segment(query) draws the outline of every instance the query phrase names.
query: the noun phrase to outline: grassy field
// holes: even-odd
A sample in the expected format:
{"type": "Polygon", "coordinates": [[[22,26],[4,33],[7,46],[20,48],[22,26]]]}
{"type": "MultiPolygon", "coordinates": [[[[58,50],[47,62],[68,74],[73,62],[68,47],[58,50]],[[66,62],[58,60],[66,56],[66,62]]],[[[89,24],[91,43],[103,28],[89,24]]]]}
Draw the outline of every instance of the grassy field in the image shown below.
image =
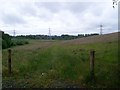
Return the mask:
{"type": "MultiPolygon", "coordinates": [[[[7,66],[7,60],[8,56],[7,49],[3,50],[2,58],[3,82],[3,88],[8,87],[29,88],[36,88],[45,87],[43,88],[50,87],[78,87],[82,88],[83,87],[119,87],[118,72],[118,43],[117,39],[113,37],[115,39],[110,39],[106,36],[107,40],[102,42],[102,40],[100,41],[97,40],[93,42],[86,43],[79,43],[83,42],[80,40],[79,42],[75,40],[67,41],[46,41],[34,40],[30,40],[30,43],[26,45],[14,47],[12,49],[12,75],[13,76],[9,77],[7,66]],[[91,83],[90,78],[89,54],[91,49],[95,49],[95,84],[91,83]]],[[[87,38],[83,39],[83,41],[87,38]]]]}

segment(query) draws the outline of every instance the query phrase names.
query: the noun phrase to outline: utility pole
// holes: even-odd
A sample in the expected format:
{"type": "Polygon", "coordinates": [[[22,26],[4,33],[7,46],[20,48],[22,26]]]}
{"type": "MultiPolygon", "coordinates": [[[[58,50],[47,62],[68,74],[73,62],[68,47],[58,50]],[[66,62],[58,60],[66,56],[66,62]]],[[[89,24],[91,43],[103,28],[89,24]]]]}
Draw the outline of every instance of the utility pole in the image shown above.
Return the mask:
{"type": "Polygon", "coordinates": [[[48,34],[50,40],[51,38],[51,28],[49,26],[49,33],[48,34]]]}
{"type": "Polygon", "coordinates": [[[16,33],[14,29],[13,34],[14,38],[16,33]]]}
{"type": "Polygon", "coordinates": [[[101,23],[100,28],[100,35],[102,35],[103,31],[102,32],[103,28],[102,30],[103,25],[101,23]]]}

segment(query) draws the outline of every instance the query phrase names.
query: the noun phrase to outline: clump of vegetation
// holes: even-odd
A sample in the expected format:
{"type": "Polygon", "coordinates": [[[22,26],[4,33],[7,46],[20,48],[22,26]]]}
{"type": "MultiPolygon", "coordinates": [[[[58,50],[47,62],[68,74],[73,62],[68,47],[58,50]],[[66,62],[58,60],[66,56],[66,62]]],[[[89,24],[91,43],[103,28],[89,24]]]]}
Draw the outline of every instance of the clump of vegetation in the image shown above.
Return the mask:
{"type": "Polygon", "coordinates": [[[0,32],[2,36],[2,37],[0,37],[1,38],[2,38],[2,47],[3,49],[8,48],[10,47],[12,43],[11,40],[11,36],[8,34],[3,33],[5,32],[0,32]]]}
{"type": "Polygon", "coordinates": [[[27,40],[23,39],[12,39],[12,42],[11,46],[15,46],[20,45],[29,44],[29,42],[27,40]]]}
{"type": "Polygon", "coordinates": [[[4,33],[5,32],[0,31],[0,35],[3,37],[0,37],[0,39],[2,42],[2,49],[11,48],[9,47],[20,45],[28,44],[29,43],[28,40],[24,39],[17,39],[13,37],[8,34],[4,33]]]}

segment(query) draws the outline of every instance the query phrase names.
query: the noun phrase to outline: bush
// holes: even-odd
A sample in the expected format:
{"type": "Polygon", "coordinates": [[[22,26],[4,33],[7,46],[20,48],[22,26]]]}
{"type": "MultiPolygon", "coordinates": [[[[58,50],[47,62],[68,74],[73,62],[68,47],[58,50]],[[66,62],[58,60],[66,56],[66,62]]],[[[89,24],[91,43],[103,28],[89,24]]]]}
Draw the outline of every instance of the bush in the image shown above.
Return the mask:
{"type": "Polygon", "coordinates": [[[12,42],[12,46],[20,45],[29,44],[29,42],[25,40],[21,39],[13,39],[12,42]]]}
{"type": "Polygon", "coordinates": [[[9,48],[11,46],[12,42],[11,41],[11,36],[10,38],[9,34],[4,34],[4,31],[2,34],[2,49],[9,48]]]}

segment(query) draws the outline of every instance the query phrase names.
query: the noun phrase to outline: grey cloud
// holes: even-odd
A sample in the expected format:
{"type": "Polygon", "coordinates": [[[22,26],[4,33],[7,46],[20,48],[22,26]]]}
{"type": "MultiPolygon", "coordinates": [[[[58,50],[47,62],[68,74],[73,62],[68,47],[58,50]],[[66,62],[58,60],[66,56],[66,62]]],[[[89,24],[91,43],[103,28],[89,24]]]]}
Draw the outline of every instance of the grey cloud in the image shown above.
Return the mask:
{"type": "Polygon", "coordinates": [[[4,17],[3,15],[2,20],[4,23],[5,24],[13,25],[14,24],[21,24],[25,23],[25,21],[22,17],[21,15],[21,17],[13,14],[4,14],[4,17]]]}
{"type": "Polygon", "coordinates": [[[43,7],[49,10],[50,10],[50,11],[55,13],[60,11],[61,10],[65,10],[65,9],[73,12],[74,13],[79,13],[84,11],[90,7],[92,5],[94,5],[94,3],[90,2],[36,2],[35,5],[40,8],[43,7]]]}
{"type": "Polygon", "coordinates": [[[93,4],[90,2],[67,2],[65,8],[66,9],[67,9],[73,12],[74,13],[79,13],[83,12],[91,6],[93,4]]]}
{"type": "MultiPolygon", "coordinates": [[[[9,6],[6,4],[3,8],[5,9],[0,9],[1,13],[0,15],[0,19],[2,23],[11,25],[18,24],[21,25],[21,31],[24,32],[25,32],[25,30],[29,28],[29,29],[26,33],[32,32],[33,29],[36,33],[37,31],[34,30],[38,28],[34,26],[35,23],[39,24],[39,21],[41,25],[38,26],[40,29],[42,25],[44,26],[50,23],[54,23],[61,22],[59,23],[58,23],[61,28],[60,30],[54,29],[52,33],[56,33],[54,31],[55,31],[59,34],[67,31],[66,27],[73,28],[71,27],[76,27],[79,29],[68,29],[71,34],[82,32],[85,33],[94,32],[99,32],[99,24],[103,24],[104,27],[107,32],[108,28],[112,33],[113,29],[117,29],[117,24],[115,23],[115,19],[118,17],[114,15],[113,11],[109,11],[106,7],[102,7],[105,5],[108,5],[106,2],[103,6],[102,3],[86,2],[34,2],[36,3],[30,2],[23,2],[19,3],[19,2],[16,4],[10,4],[10,6],[9,6]],[[23,25],[25,22],[28,26],[27,28],[23,25]],[[69,22],[73,22],[74,20],[74,24],[69,22]],[[85,15],[88,14],[88,16],[85,15]],[[63,19],[60,18],[64,17],[63,18],[63,19]],[[33,21],[31,21],[32,18],[33,21]],[[30,19],[29,18],[30,15],[30,19]],[[68,19],[67,17],[68,15],[68,19]]],[[[41,28],[41,33],[44,33],[41,28]]],[[[53,26],[53,27],[51,26],[51,28],[55,28],[57,28],[53,26]]],[[[17,29],[17,25],[15,26],[17,29]]]]}
{"type": "Polygon", "coordinates": [[[35,2],[35,5],[39,8],[43,7],[51,11],[51,12],[55,12],[54,13],[59,11],[61,8],[61,4],[58,2],[35,2]]]}
{"type": "Polygon", "coordinates": [[[19,6],[20,13],[24,15],[27,15],[36,16],[36,14],[37,12],[35,7],[29,3],[25,3],[24,5],[19,6]]]}

